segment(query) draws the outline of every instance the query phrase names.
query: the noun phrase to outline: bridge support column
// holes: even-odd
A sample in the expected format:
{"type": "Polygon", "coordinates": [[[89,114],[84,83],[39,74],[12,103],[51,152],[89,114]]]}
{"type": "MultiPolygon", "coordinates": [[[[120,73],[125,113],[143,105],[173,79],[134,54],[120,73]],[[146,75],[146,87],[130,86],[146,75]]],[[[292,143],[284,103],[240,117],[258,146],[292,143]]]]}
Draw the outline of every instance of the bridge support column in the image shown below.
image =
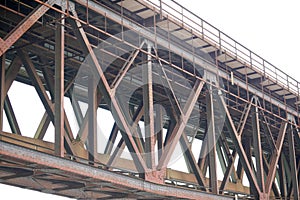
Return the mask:
{"type": "MultiPolygon", "coordinates": [[[[260,128],[259,117],[258,103],[256,97],[255,100],[255,106],[252,106],[252,132],[253,152],[255,157],[256,167],[256,177],[259,189],[259,191],[256,190],[254,185],[250,188],[254,191],[250,191],[257,197],[255,198],[264,199],[265,199],[263,194],[265,189],[264,184],[264,172],[262,158],[262,153],[263,155],[261,144],[260,128]]],[[[248,155],[248,160],[251,164],[252,162],[252,155],[251,144],[248,139],[247,145],[248,145],[249,150],[248,155]]],[[[252,169],[254,172],[254,165],[252,169]]]]}
{"type": "Polygon", "coordinates": [[[54,121],[55,129],[55,154],[62,157],[64,156],[64,44],[65,46],[64,39],[64,26],[65,22],[64,15],[58,14],[57,13],[57,17],[62,19],[60,19],[56,24],[55,41],[56,42],[55,49],[55,96],[54,94],[55,102],[55,111],[54,115],[55,117],[54,121]]]}
{"type": "Polygon", "coordinates": [[[208,132],[207,130],[208,138],[208,149],[209,155],[208,153],[209,163],[209,168],[210,186],[211,190],[213,193],[218,194],[218,183],[217,176],[216,149],[216,140],[215,135],[216,137],[215,122],[215,115],[213,94],[213,90],[214,90],[212,85],[208,85],[208,89],[209,88],[206,100],[207,104],[207,120],[208,132]]]}
{"type": "MultiPolygon", "coordinates": [[[[298,174],[297,165],[296,157],[295,152],[294,131],[292,125],[290,125],[290,128],[288,132],[289,153],[290,164],[291,172],[292,183],[293,191],[293,196],[294,200],[298,200],[299,198],[298,174]]],[[[292,198],[292,195],[291,196],[292,198]]]]}
{"type": "Polygon", "coordinates": [[[5,91],[5,54],[1,56],[0,65],[0,131],[4,130],[3,129],[3,120],[4,112],[3,114],[4,105],[4,101],[6,96],[5,91]]]}
{"type": "Polygon", "coordinates": [[[145,142],[145,156],[147,167],[151,170],[155,170],[155,153],[154,155],[155,147],[154,122],[154,113],[153,98],[152,67],[152,63],[150,54],[151,54],[152,45],[151,44],[146,42],[147,44],[147,49],[148,53],[147,58],[147,64],[143,66],[143,70],[142,68],[143,74],[143,98],[144,110],[145,142]]]}
{"type": "Polygon", "coordinates": [[[88,157],[90,162],[91,160],[91,164],[93,164],[95,160],[95,156],[97,153],[97,106],[98,108],[97,99],[97,88],[92,71],[92,69],[91,69],[89,77],[88,90],[88,135],[87,139],[88,149],[88,157]]]}

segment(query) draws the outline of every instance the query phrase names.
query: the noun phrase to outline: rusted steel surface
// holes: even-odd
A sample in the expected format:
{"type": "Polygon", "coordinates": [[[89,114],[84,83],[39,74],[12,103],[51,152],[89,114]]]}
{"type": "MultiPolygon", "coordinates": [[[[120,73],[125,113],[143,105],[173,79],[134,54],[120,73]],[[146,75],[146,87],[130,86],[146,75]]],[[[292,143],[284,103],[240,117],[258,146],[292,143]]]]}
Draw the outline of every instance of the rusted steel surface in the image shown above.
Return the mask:
{"type": "MultiPolygon", "coordinates": [[[[208,194],[190,189],[185,189],[164,185],[147,182],[138,178],[130,177],[94,167],[88,166],[88,165],[47,154],[31,150],[2,142],[0,142],[0,152],[3,157],[21,162],[25,162],[29,167],[32,164],[37,165],[36,169],[32,167],[32,174],[30,176],[37,179],[40,174],[51,176],[51,174],[56,175],[63,175],[67,176],[67,180],[71,181],[74,179],[79,182],[83,182],[83,183],[79,189],[93,190],[93,187],[88,185],[94,183],[96,187],[102,187],[99,193],[103,190],[105,195],[106,187],[117,188],[122,188],[124,197],[139,198],[145,197],[146,198],[152,198],[162,199],[166,197],[170,198],[174,197],[188,199],[219,199],[221,200],[232,199],[231,197],[227,197],[208,194]],[[84,181],[89,180],[93,182],[88,184],[84,181]]],[[[60,186],[52,189],[55,194],[56,190],[58,194],[64,190],[73,190],[72,185],[70,185],[70,188],[64,188],[60,186]]],[[[72,191],[70,191],[70,194],[65,196],[77,197],[72,195],[72,191]]],[[[88,194],[84,198],[92,198],[88,194]]],[[[19,167],[17,163],[15,167],[19,167]]],[[[65,181],[61,181],[62,185],[65,181]]],[[[47,178],[43,179],[47,181],[47,178]]],[[[51,181],[50,177],[49,181],[51,181]]]]}
{"type": "Polygon", "coordinates": [[[150,0],[96,1],[91,0],[47,1],[20,1],[8,0],[0,4],[0,52],[1,57],[0,86],[0,179],[2,183],[30,188],[39,191],[77,198],[133,198],[156,199],[176,198],[183,199],[231,199],[235,197],[261,199],[284,198],[299,198],[300,141],[299,128],[299,83],[222,32],[173,1],[168,4],[163,0],[156,4],[150,0]],[[15,80],[35,88],[37,97],[45,109],[39,123],[28,125],[37,127],[35,132],[25,134],[19,125],[32,113],[23,113],[22,117],[18,117],[18,112],[8,94],[13,91],[12,86],[15,80]],[[52,142],[45,141],[48,133],[54,135],[52,142]],[[55,134],[51,133],[50,123],[54,124],[55,134]],[[10,133],[4,132],[4,121],[8,128],[10,133]],[[67,110],[65,103],[70,100],[71,104],[67,110]],[[180,10],[174,10],[171,6],[180,6],[180,10]],[[249,187],[243,184],[245,178],[249,183],[249,187]],[[174,169],[179,158],[179,169],[174,169]],[[43,182],[44,188],[35,182],[43,182]],[[69,117],[73,112],[75,120],[69,117]]]}

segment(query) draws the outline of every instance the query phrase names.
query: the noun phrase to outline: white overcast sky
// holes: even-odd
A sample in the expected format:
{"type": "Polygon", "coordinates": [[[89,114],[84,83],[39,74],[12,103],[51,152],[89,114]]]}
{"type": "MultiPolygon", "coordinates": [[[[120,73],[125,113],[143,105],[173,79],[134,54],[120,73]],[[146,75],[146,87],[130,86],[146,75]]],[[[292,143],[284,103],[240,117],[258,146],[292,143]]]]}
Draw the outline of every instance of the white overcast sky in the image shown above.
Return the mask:
{"type": "MultiPolygon", "coordinates": [[[[300,3],[296,0],[288,0],[284,1],[280,0],[225,0],[176,0],[180,3],[198,15],[205,20],[253,51],[296,79],[300,81],[299,55],[300,51],[300,11],[299,13],[300,3]]],[[[1,199],[11,199],[30,198],[31,200],[42,199],[67,199],[60,197],[31,191],[3,185],[0,185],[0,189],[1,199]]]]}

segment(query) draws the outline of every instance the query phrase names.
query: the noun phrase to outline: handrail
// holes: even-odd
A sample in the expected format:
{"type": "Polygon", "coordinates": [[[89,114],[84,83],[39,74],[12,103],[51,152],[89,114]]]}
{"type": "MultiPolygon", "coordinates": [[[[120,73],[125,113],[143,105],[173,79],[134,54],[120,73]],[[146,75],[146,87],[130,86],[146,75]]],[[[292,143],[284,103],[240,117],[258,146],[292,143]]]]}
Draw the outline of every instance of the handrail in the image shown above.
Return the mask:
{"type": "MultiPolygon", "coordinates": [[[[181,23],[186,27],[191,29],[194,32],[201,35],[203,39],[205,39],[213,43],[215,46],[228,53],[241,62],[247,64],[251,68],[266,78],[275,83],[286,89],[295,95],[300,97],[299,83],[298,81],[281,70],[246,47],[235,40],[231,37],[221,31],[217,28],[201,18],[194,13],[190,11],[180,4],[173,0],[161,0],[161,7],[164,12],[169,16],[177,20],[181,23]]],[[[148,2],[153,6],[158,9],[160,9],[160,0],[142,0],[148,2]]]]}

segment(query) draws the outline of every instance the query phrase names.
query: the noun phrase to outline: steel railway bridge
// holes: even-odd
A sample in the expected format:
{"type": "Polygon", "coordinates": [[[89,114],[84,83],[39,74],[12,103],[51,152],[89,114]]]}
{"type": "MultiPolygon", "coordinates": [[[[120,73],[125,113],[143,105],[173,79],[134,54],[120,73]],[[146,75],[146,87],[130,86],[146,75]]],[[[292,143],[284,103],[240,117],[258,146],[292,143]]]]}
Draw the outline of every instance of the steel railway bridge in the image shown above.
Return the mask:
{"type": "MultiPolygon", "coordinates": [[[[78,199],[234,199],[299,199],[300,142],[299,127],[300,120],[299,111],[300,98],[298,82],[213,26],[171,0],[33,0],[2,0],[0,6],[0,54],[1,58],[0,83],[0,183],[78,199]],[[19,123],[29,120],[35,113],[24,113],[18,117],[10,96],[14,80],[36,90],[36,97],[45,109],[39,123],[28,124],[37,131],[25,134],[19,123]],[[181,169],[172,167],[176,159],[180,160],[181,169]],[[70,118],[70,111],[75,113],[75,123],[70,118]],[[9,124],[10,132],[3,129],[5,123],[9,124]],[[46,141],[45,135],[51,135],[54,140],[46,141]],[[71,102],[71,110],[65,107],[67,101],[71,102]],[[103,127],[109,127],[110,131],[98,131],[103,127]],[[73,128],[72,123],[78,124],[78,129],[73,128]],[[110,117],[100,118],[103,113],[110,117]]],[[[19,101],[27,95],[22,91],[18,91],[19,101]]]]}

